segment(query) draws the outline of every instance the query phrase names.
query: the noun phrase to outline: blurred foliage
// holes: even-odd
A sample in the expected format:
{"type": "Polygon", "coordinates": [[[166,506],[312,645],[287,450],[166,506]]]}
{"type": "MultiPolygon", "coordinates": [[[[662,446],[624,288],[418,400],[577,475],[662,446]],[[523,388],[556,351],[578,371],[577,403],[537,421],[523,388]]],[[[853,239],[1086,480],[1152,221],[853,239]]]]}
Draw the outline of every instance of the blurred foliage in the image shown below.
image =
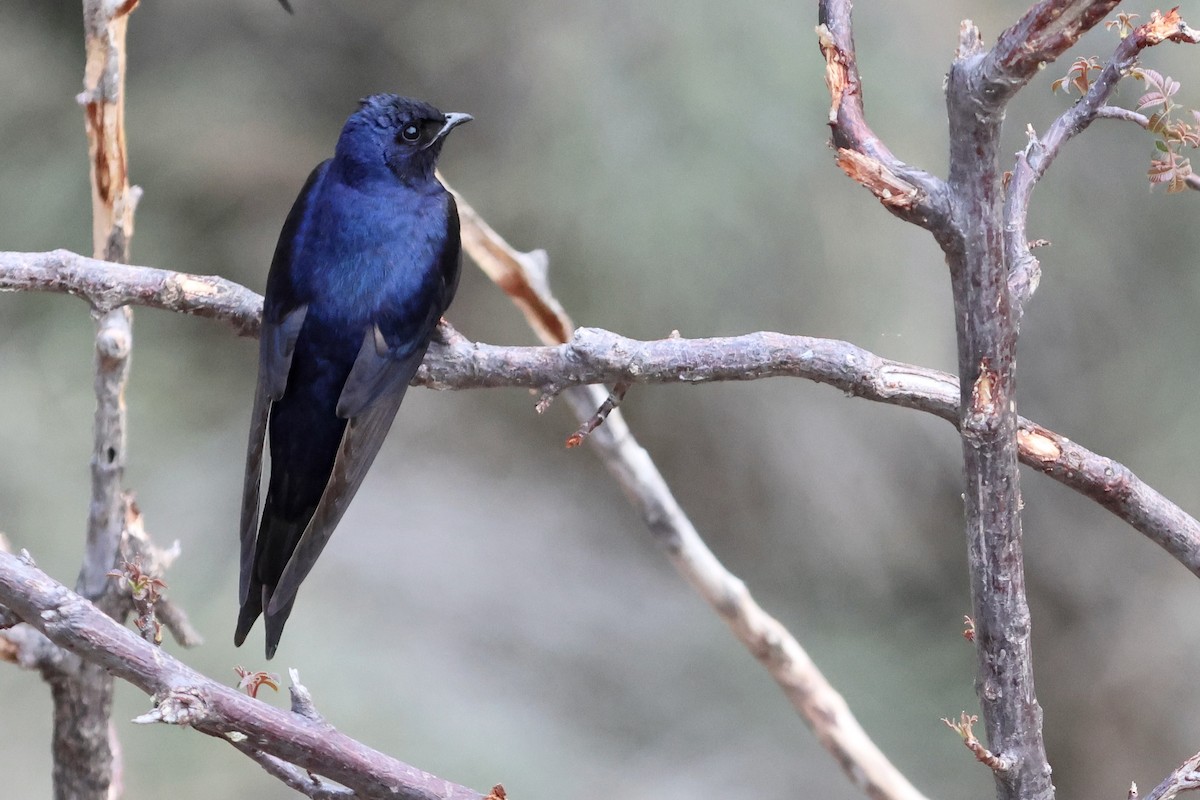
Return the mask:
{"type": "MultiPolygon", "coordinates": [[[[925,234],[897,222],[834,167],[824,126],[827,104],[811,4],[605,1],[295,0],[291,18],[273,0],[143,1],[130,24],[128,131],[132,179],[145,189],[133,244],[135,263],[225,276],[261,290],[280,223],[311,166],[326,156],[359,95],[398,90],[477,117],[446,146],[445,174],[515,246],[549,250],[554,285],[576,321],[642,337],[719,335],[766,329],[845,338],[893,358],[953,368],[953,320],[943,258],[925,234]]],[[[627,798],[857,796],[760,669],[673,572],[594,459],[561,446],[575,425],[562,406],[539,418],[525,392],[411,393],[379,462],[302,595],[273,670],[296,665],[324,713],[348,733],[441,775],[482,788],[502,780],[512,797],[627,798]]],[[[990,794],[990,778],[938,719],[974,709],[974,656],[959,634],[968,603],[961,525],[959,445],[951,426],[906,410],[869,405],[799,381],[632,389],[623,408],[713,549],[802,640],[888,754],[932,797],[990,794]]],[[[1029,233],[1055,245],[1039,251],[1046,274],[1022,327],[1020,402],[1024,414],[1123,462],[1196,514],[1196,372],[1200,356],[1197,197],[1146,192],[1150,136],[1128,124],[1103,121],[1065,150],[1036,194],[1029,233]]],[[[1071,492],[1027,471],[1025,524],[1039,694],[1061,797],[1121,797],[1131,779],[1150,786],[1200,745],[1196,659],[1196,580],[1131,529],[1071,492]]],[[[136,312],[128,475],[155,538],[184,544],[167,591],[187,608],[210,641],[185,659],[234,685],[234,665],[262,669],[261,640],[234,650],[236,519],[256,346],[211,322],[136,312]]],[[[60,296],[0,296],[0,529],[63,581],[75,578],[88,497],[92,325],[80,301],[60,296]]],[[[4,0],[0,19],[0,249],[89,249],[90,212],[79,92],[83,59],[78,4],[4,0]]],[[[901,158],[943,172],[946,144],[941,87],[962,16],[994,37],[1024,6],[1008,1],[859,4],[857,37],[870,120],[901,158]]],[[[117,710],[129,797],[292,797],[233,749],[188,732],[126,725],[148,700],[121,686],[117,710]]],[[[49,696],[35,675],[0,668],[0,767],[9,797],[48,796],[49,696]]],[[[531,343],[521,318],[486,280],[469,268],[450,318],[468,336],[491,342],[531,343]]],[[[1022,93],[1008,114],[1010,152],[1022,147],[1026,122],[1041,130],[1072,100],[1051,93],[1049,76],[1022,93]]],[[[1160,46],[1145,57],[1162,74],[1196,75],[1198,50],[1160,46]]],[[[1099,30],[1064,60],[1111,53],[1116,34],[1099,30]]],[[[1184,80],[1179,102],[1197,106],[1200,82],[1184,80]]],[[[1117,101],[1131,107],[1140,89],[1131,84],[1117,101]]]]}

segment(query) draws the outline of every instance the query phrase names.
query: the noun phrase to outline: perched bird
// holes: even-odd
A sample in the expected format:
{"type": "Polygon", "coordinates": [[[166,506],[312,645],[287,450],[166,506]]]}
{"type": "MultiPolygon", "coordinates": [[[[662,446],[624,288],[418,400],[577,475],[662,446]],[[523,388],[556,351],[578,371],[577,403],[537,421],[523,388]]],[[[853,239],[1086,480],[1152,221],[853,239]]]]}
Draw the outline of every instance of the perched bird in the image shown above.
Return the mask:
{"type": "Polygon", "coordinates": [[[258,616],[264,615],[267,659],[273,657],[300,585],[314,565],[375,458],[440,319],[455,293],[461,265],[459,220],[454,199],[435,177],[435,165],[446,134],[472,116],[442,113],[427,103],[388,94],[366,97],[342,128],[334,156],[314,168],[283,225],[267,280],[261,329],[259,371],[248,445],[241,522],[240,612],[234,640],[240,647],[258,616]],[[269,435],[271,467],[260,521],[259,505],[264,437],[269,435]]]}

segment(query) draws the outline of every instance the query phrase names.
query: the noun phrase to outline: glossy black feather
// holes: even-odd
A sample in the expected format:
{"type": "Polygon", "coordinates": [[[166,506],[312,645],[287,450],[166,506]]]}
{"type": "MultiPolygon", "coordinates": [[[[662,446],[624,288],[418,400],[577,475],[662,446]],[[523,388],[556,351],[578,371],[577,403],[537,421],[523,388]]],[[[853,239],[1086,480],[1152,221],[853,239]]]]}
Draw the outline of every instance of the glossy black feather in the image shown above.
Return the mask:
{"type": "Polygon", "coordinates": [[[265,614],[268,658],[272,657],[302,581],[308,575],[374,460],[441,316],[455,295],[461,261],[458,218],[453,198],[434,177],[434,166],[446,133],[469,116],[444,115],[426,104],[390,95],[368,97],[345,124],[334,158],[315,168],[284,223],[265,292],[259,373],[247,457],[241,528],[240,613],[234,641],[241,645],[257,617],[265,614]],[[259,519],[259,496],[264,435],[269,439],[271,470],[259,519]]]}

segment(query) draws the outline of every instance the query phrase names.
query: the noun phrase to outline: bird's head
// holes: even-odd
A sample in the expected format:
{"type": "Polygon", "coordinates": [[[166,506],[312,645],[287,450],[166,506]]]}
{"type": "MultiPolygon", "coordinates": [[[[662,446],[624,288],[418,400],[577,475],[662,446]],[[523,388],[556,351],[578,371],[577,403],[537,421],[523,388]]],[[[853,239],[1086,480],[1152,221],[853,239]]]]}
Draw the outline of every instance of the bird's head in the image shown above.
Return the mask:
{"type": "Polygon", "coordinates": [[[361,99],[359,109],[348,118],[337,144],[336,157],[350,179],[367,181],[386,177],[389,173],[404,183],[415,185],[432,180],[435,166],[445,136],[455,127],[472,119],[469,114],[455,113],[445,114],[427,103],[391,94],[377,94],[361,99]]]}

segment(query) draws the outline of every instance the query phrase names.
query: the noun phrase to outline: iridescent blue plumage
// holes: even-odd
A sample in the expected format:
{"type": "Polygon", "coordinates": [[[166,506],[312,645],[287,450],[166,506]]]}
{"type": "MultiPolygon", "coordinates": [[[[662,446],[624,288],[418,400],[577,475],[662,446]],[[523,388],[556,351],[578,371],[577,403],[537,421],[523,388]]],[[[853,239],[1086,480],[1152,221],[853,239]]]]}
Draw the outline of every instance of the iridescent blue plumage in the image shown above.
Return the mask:
{"type": "Polygon", "coordinates": [[[265,617],[268,659],[274,654],[299,586],[313,566],[376,455],[441,316],[453,297],[460,269],[459,224],[455,202],[433,173],[445,134],[470,116],[442,113],[427,104],[393,95],[377,95],[365,99],[343,128],[334,156],[314,169],[285,221],[272,263],[265,294],[258,385],[248,447],[241,527],[241,609],[234,641],[240,646],[259,614],[265,617]],[[259,500],[263,444],[269,431],[271,470],[259,520],[259,500]]]}

